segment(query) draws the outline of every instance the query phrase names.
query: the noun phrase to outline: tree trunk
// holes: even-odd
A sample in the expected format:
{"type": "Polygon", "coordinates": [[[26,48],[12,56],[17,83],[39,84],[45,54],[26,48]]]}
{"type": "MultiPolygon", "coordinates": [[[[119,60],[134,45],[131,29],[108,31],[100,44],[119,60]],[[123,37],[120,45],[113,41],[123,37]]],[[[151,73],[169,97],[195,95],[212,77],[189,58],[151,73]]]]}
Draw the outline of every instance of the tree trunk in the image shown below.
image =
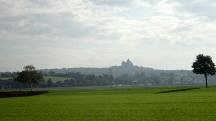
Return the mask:
{"type": "Polygon", "coordinates": [[[32,88],[32,86],[33,88],[32,83],[30,83],[30,87],[31,93],[33,91],[32,88]]]}
{"type": "Polygon", "coordinates": [[[208,82],[207,74],[204,74],[205,79],[206,83],[206,89],[208,86],[207,80],[208,82]]]}
{"type": "Polygon", "coordinates": [[[29,80],[30,91],[32,92],[32,86],[33,88],[32,84],[32,80],[29,80]]]}

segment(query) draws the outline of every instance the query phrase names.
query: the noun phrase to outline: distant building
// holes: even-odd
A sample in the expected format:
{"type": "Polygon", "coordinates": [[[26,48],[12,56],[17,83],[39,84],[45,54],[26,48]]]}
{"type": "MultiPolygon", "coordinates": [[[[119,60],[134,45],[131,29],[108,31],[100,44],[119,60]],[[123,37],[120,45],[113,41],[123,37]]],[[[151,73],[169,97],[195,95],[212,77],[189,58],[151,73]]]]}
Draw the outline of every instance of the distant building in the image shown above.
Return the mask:
{"type": "Polygon", "coordinates": [[[124,68],[132,68],[134,66],[132,62],[128,59],[125,63],[125,61],[122,62],[121,67],[124,68]]]}

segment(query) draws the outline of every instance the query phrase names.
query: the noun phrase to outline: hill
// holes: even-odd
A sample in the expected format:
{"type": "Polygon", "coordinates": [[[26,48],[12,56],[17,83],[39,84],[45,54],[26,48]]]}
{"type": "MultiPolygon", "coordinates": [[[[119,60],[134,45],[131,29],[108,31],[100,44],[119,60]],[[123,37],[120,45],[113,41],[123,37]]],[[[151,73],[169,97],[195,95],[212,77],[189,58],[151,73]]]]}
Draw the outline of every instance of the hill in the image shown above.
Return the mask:
{"type": "MultiPolygon", "coordinates": [[[[44,81],[39,84],[39,87],[70,87],[91,86],[143,86],[147,87],[156,86],[174,86],[179,85],[177,86],[188,85],[200,85],[204,83],[203,75],[197,75],[188,70],[162,70],[144,67],[135,65],[128,59],[127,61],[123,61],[120,66],[113,66],[105,68],[74,68],[52,69],[45,69],[41,70],[44,75],[44,81]]],[[[25,85],[19,84],[13,81],[11,77],[15,77],[17,73],[10,73],[4,72],[6,73],[0,73],[0,80],[2,80],[0,83],[0,88],[15,88],[26,87],[25,85]]],[[[209,76],[209,84],[216,84],[216,76],[209,76]]]]}
{"type": "Polygon", "coordinates": [[[135,75],[133,74],[140,73],[150,71],[154,71],[154,69],[152,68],[140,67],[135,65],[128,59],[127,61],[123,61],[121,65],[119,66],[113,66],[105,68],[87,68],[83,67],[79,68],[70,68],[54,69],[42,69],[41,71],[45,73],[57,73],[64,74],[73,72],[74,73],[78,72],[84,74],[88,75],[92,74],[97,75],[113,75],[114,77],[118,77],[123,75],[126,74],[135,75]]]}
{"type": "MultiPolygon", "coordinates": [[[[113,80],[118,80],[118,82],[122,82],[123,83],[128,82],[128,85],[135,84],[142,85],[176,85],[195,84],[199,84],[203,83],[203,76],[194,74],[189,70],[162,70],[144,67],[134,65],[129,59],[127,60],[122,62],[120,66],[113,66],[105,68],[73,68],[53,69],[43,69],[42,72],[48,75],[54,75],[52,74],[63,75],[70,75],[70,73],[79,73],[87,75],[94,75],[98,76],[105,75],[110,75],[115,79],[113,80]],[[145,84],[144,83],[145,80],[145,84]]],[[[212,76],[213,77],[209,77],[209,83],[215,83],[216,77],[212,76]]],[[[122,83],[117,83],[120,84],[122,83]]]]}

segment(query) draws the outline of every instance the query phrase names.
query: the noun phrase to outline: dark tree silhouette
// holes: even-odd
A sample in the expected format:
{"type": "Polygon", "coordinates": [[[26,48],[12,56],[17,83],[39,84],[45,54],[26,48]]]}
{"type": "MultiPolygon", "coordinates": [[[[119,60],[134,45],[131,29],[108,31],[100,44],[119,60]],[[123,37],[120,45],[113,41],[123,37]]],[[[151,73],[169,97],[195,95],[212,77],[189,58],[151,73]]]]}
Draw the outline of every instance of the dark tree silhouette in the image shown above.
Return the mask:
{"type": "Polygon", "coordinates": [[[42,73],[37,71],[34,66],[31,65],[25,66],[23,71],[22,72],[18,72],[17,77],[14,79],[19,82],[28,84],[32,92],[33,85],[35,85],[39,83],[39,81],[43,80],[43,76],[42,73]]]}
{"type": "Polygon", "coordinates": [[[197,74],[204,74],[205,79],[206,83],[206,89],[208,84],[207,83],[208,79],[207,76],[210,75],[214,75],[216,71],[214,62],[213,62],[211,57],[210,56],[206,56],[202,54],[198,54],[200,55],[197,55],[196,60],[193,64],[192,66],[193,70],[194,73],[197,74]]]}

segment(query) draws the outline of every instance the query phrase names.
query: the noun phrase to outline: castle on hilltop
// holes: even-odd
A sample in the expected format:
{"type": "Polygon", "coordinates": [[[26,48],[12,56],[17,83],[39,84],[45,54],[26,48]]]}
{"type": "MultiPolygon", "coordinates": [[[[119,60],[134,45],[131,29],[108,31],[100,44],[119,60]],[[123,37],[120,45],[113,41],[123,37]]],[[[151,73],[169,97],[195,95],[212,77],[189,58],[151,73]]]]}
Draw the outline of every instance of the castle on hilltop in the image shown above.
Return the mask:
{"type": "Polygon", "coordinates": [[[134,66],[132,62],[128,59],[127,61],[123,61],[121,64],[121,67],[126,68],[130,68],[134,66]]]}
{"type": "Polygon", "coordinates": [[[127,74],[128,75],[132,75],[140,73],[144,71],[145,69],[146,68],[135,66],[137,65],[134,65],[130,59],[125,60],[127,61],[122,61],[122,62],[120,66],[113,66],[108,69],[110,69],[110,73],[113,77],[117,77],[122,76],[127,74]]]}
{"type": "Polygon", "coordinates": [[[152,70],[151,68],[147,68],[140,66],[138,66],[134,65],[130,59],[125,60],[127,61],[122,61],[121,65],[108,67],[102,68],[89,68],[85,67],[81,68],[71,68],[55,69],[51,69],[41,70],[45,73],[53,72],[62,74],[71,73],[71,72],[76,73],[80,73],[90,75],[92,74],[97,75],[112,75],[113,77],[117,77],[127,75],[133,75],[141,73],[147,70],[152,70]]]}

